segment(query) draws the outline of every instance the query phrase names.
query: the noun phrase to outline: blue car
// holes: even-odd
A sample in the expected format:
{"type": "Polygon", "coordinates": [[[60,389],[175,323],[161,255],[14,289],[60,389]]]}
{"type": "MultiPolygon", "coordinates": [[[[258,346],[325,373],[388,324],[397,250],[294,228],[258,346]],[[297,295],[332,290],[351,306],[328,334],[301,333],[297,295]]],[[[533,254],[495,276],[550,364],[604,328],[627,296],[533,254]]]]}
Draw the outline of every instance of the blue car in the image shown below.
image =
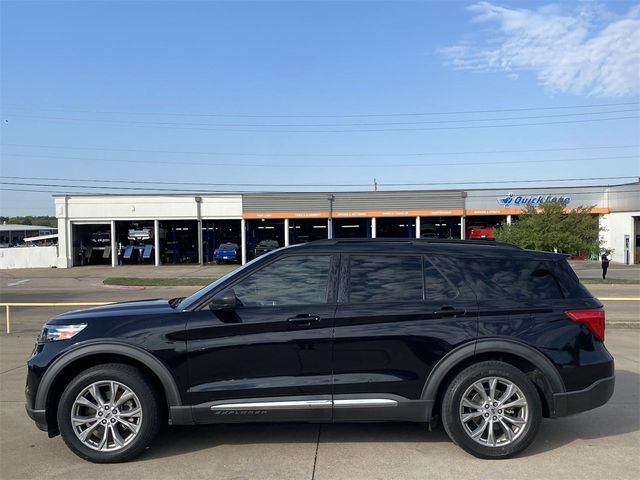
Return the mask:
{"type": "Polygon", "coordinates": [[[234,263],[239,261],[239,247],[236,243],[226,242],[221,244],[218,248],[214,250],[214,259],[216,264],[220,264],[224,262],[230,262],[234,263]]]}

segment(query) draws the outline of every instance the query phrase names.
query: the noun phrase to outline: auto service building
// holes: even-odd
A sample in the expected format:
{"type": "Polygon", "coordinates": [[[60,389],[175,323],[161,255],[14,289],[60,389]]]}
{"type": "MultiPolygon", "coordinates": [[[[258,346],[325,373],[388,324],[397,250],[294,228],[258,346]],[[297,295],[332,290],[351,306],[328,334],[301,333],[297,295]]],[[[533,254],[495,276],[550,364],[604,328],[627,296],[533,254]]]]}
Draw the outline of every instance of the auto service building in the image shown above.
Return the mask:
{"type": "Polygon", "coordinates": [[[611,186],[597,186],[496,189],[344,192],[274,192],[234,194],[54,195],[59,238],[58,268],[93,264],[117,265],[137,262],[154,265],[184,263],[203,264],[213,261],[213,251],[223,242],[238,244],[238,260],[244,263],[252,258],[256,247],[266,240],[284,246],[325,238],[364,237],[448,238],[465,239],[477,232],[490,232],[493,227],[512,222],[527,204],[537,205],[547,200],[565,201],[568,208],[591,207],[591,214],[599,216],[604,246],[612,250],[612,261],[624,263],[640,263],[640,182],[611,186]]]}

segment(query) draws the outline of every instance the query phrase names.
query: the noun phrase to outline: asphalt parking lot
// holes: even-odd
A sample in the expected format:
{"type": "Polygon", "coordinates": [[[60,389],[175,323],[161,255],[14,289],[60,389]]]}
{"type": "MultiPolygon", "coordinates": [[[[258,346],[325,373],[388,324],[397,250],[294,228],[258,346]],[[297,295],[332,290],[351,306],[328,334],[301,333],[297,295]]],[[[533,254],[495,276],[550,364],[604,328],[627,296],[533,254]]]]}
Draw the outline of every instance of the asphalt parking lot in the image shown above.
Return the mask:
{"type": "MultiPolygon", "coordinates": [[[[609,403],[598,409],[565,419],[544,420],[536,442],[518,458],[500,461],[481,461],[470,456],[452,444],[441,429],[429,432],[423,424],[328,424],[228,425],[189,427],[168,427],[146,453],[134,462],[116,465],[93,465],[79,459],[67,449],[60,437],[48,439],[24,413],[25,362],[32,348],[36,333],[46,319],[62,310],[47,308],[15,309],[13,335],[0,334],[0,479],[69,479],[131,478],[144,479],[209,478],[232,479],[434,479],[499,477],[509,479],[548,478],[567,479],[640,478],[640,463],[637,458],[640,447],[640,329],[608,328],[606,344],[616,359],[617,390],[609,403]]],[[[67,271],[45,270],[0,273],[0,301],[110,301],[187,295],[198,287],[106,288],[101,282],[104,275],[113,275],[109,269],[72,269],[67,271]]],[[[621,326],[640,323],[640,302],[606,302],[608,319],[618,318],[621,326]]],[[[215,277],[225,273],[224,267],[167,268],[149,270],[147,275],[215,277]]],[[[639,285],[589,285],[596,296],[639,297],[639,285]]],[[[134,269],[125,272],[132,276],[143,276],[134,269]]],[[[637,270],[624,270],[624,275],[635,275],[637,270]]]]}

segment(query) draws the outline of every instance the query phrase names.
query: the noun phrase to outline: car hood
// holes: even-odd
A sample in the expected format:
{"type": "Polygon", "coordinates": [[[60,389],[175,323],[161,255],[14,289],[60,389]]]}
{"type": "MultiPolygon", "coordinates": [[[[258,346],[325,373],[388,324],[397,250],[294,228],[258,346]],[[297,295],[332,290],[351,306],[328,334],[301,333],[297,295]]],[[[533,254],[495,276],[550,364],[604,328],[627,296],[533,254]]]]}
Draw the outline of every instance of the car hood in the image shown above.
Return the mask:
{"type": "Polygon", "coordinates": [[[53,324],[57,324],[68,323],[70,320],[77,321],[102,317],[110,317],[130,315],[155,315],[173,312],[175,311],[171,306],[168,299],[155,299],[151,300],[144,300],[116,303],[95,307],[67,312],[51,319],[48,323],[53,324]]]}

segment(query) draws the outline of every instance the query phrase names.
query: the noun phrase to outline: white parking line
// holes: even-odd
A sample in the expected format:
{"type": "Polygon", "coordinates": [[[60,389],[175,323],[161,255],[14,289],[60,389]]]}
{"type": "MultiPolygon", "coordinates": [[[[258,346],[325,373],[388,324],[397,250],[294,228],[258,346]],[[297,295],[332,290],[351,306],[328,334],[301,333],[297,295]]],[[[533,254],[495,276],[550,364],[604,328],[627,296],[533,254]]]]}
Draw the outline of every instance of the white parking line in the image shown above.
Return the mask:
{"type": "Polygon", "coordinates": [[[31,280],[29,279],[23,279],[25,280],[20,280],[15,282],[9,283],[6,285],[9,287],[13,286],[17,286],[28,282],[31,280]]]}

